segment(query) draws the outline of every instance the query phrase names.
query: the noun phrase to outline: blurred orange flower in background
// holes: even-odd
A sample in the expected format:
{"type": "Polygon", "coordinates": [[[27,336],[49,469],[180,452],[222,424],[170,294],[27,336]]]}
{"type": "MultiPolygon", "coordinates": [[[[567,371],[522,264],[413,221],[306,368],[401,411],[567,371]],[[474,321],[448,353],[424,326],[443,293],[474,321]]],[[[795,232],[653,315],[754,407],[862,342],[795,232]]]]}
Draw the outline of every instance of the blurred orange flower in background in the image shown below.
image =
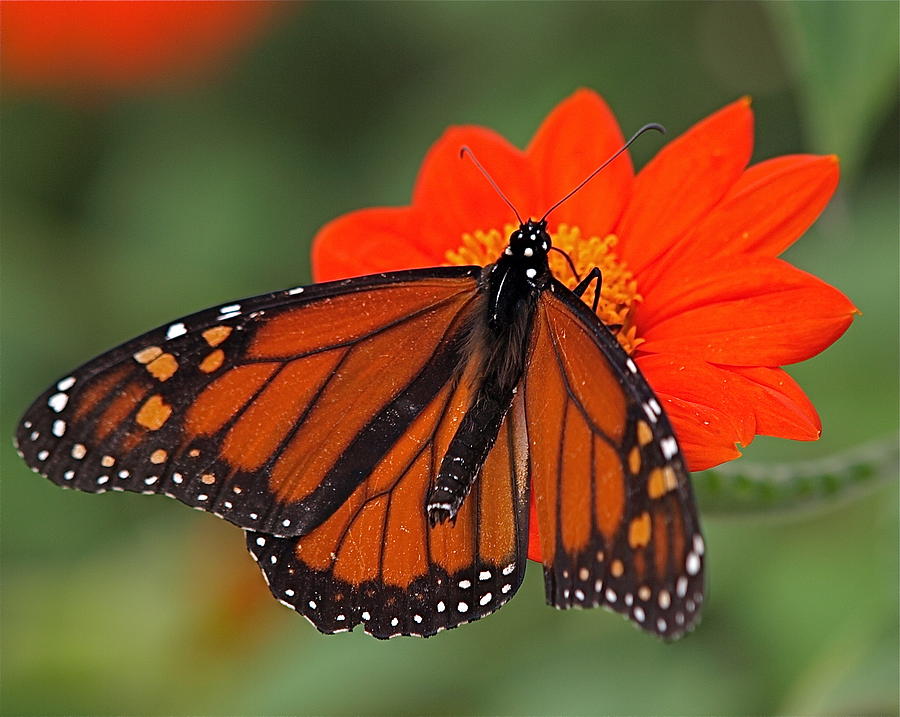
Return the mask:
{"type": "MultiPolygon", "coordinates": [[[[666,407],[691,470],[703,470],[736,457],[758,434],[814,441],[822,431],[817,411],[796,382],[780,367],[814,357],[841,336],[858,310],[840,291],[778,258],[819,216],[838,185],[839,167],[835,156],[791,155],[749,166],[753,140],[753,119],[749,101],[743,98],[708,117],[668,144],[635,176],[627,152],[549,217],[554,244],[570,254],[581,276],[597,265],[604,276],[598,315],[612,327],[666,407]]],[[[313,244],[313,278],[320,281],[397,269],[445,264],[485,264],[497,259],[512,229],[510,211],[471,163],[459,161],[460,146],[468,144],[523,216],[538,218],[625,142],[613,114],[597,94],[583,89],[564,101],[548,116],[524,152],[490,130],[472,126],[450,128],[426,154],[409,207],[365,209],[342,216],[321,229],[313,244]]],[[[551,266],[557,278],[574,287],[575,279],[562,256],[553,254],[551,266]]]]}
{"type": "Polygon", "coordinates": [[[0,4],[0,60],[4,83],[9,87],[66,91],[77,95],[142,88],[202,76],[217,70],[239,49],[253,39],[273,14],[276,2],[152,2],[139,1],[117,2],[72,1],[54,2],[6,0],[0,4]]]}

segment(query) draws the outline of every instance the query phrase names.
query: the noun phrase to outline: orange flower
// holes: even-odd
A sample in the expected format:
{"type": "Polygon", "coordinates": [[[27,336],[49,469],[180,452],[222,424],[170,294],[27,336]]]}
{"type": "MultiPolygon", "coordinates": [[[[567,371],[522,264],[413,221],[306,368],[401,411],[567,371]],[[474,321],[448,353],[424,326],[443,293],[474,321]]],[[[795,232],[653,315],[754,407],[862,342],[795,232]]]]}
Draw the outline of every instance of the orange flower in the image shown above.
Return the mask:
{"type": "Polygon", "coordinates": [[[4,79],[11,85],[81,91],[124,89],[197,74],[217,68],[231,52],[253,36],[273,12],[273,4],[269,2],[149,2],[138,0],[126,2],[64,1],[3,2],[0,50],[4,79]]]}
{"type": "MultiPolygon", "coordinates": [[[[749,101],[742,98],[702,121],[663,148],[636,176],[626,152],[549,217],[554,244],[569,252],[582,276],[596,264],[604,277],[598,313],[607,324],[618,327],[618,336],[664,404],[691,470],[702,470],[734,458],[759,434],[815,441],[822,426],[813,404],[781,366],[810,358],[834,342],[847,328],[857,310],[842,292],[777,258],[818,218],[838,184],[839,165],[835,156],[790,155],[747,166],[752,150],[753,120],[749,101]]],[[[459,160],[459,146],[468,144],[523,216],[538,217],[623,144],[621,129],[603,99],[583,89],[558,105],[523,152],[492,131],[478,127],[451,127],[426,155],[409,207],[364,209],[336,219],[319,231],[313,247],[313,272],[317,281],[412,267],[494,262],[512,229],[510,211],[470,162],[459,160]]],[[[563,258],[555,253],[550,264],[556,277],[574,287],[575,279],[563,258]]]]}

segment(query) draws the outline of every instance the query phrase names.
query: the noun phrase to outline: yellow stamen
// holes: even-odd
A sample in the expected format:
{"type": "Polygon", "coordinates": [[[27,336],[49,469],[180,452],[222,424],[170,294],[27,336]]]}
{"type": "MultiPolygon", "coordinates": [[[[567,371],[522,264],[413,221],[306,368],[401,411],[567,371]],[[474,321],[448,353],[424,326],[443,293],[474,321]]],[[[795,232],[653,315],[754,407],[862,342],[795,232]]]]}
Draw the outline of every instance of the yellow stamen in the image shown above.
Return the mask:
{"type": "MultiPolygon", "coordinates": [[[[596,314],[613,332],[624,349],[630,354],[644,340],[636,336],[636,328],[633,323],[635,306],[642,300],[633,275],[615,253],[618,236],[610,234],[603,238],[596,237],[584,238],[579,228],[561,224],[552,236],[553,245],[568,254],[580,276],[584,278],[595,266],[602,272],[602,287],[596,314]]],[[[457,265],[486,265],[496,261],[508,244],[508,237],[517,227],[507,224],[502,232],[496,229],[485,231],[479,230],[464,234],[460,248],[446,252],[447,263],[457,265]]],[[[549,256],[550,269],[558,281],[573,289],[578,282],[564,256],[557,252],[551,252],[549,256]]],[[[592,306],[596,284],[592,283],[581,298],[588,306],[592,306]]]]}

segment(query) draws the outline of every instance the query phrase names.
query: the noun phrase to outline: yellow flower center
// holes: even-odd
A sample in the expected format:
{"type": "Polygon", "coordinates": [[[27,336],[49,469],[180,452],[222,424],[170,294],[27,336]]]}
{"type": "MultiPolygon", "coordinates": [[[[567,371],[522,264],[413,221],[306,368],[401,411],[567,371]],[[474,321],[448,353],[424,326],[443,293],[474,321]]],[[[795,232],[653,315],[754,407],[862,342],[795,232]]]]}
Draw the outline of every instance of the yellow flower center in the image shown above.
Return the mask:
{"type": "MultiPolygon", "coordinates": [[[[637,283],[632,274],[614,252],[618,237],[612,233],[602,238],[596,237],[584,238],[579,228],[561,224],[552,236],[553,246],[568,254],[580,277],[585,277],[595,266],[602,272],[602,288],[596,313],[603,323],[613,331],[622,346],[630,355],[643,340],[637,337],[633,321],[634,307],[643,299],[637,292],[637,283]]],[[[496,229],[463,234],[461,247],[448,251],[446,257],[448,263],[456,265],[486,265],[497,260],[507,245],[509,236],[517,227],[507,224],[502,232],[496,229]]],[[[560,282],[572,289],[578,282],[564,256],[558,252],[551,251],[548,258],[551,271],[560,282]]],[[[596,282],[592,282],[581,298],[589,307],[593,304],[596,282]]]]}

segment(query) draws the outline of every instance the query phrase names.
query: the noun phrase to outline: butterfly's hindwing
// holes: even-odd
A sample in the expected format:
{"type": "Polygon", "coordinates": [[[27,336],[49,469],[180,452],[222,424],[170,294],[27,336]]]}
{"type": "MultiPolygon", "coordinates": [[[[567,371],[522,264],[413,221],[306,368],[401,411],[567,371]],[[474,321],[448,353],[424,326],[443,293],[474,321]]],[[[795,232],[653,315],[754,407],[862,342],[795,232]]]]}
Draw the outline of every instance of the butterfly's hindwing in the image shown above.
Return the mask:
{"type": "Polygon", "coordinates": [[[263,572],[274,596],[308,618],[322,633],[344,632],[361,623],[366,632],[379,638],[407,635],[427,636],[483,617],[497,610],[513,596],[524,578],[528,517],[527,448],[522,427],[521,401],[508,413],[486,463],[455,520],[431,527],[425,511],[425,498],[436,477],[440,460],[471,397],[463,381],[455,387],[446,386],[432,404],[422,411],[409,436],[399,443],[346,503],[320,527],[302,538],[279,538],[248,531],[247,545],[263,572]]]}
{"type": "Polygon", "coordinates": [[[603,605],[628,617],[640,627],[666,638],[677,637],[696,623],[703,598],[703,543],[688,474],[668,419],[635,363],[619,346],[616,340],[577,297],[559,284],[541,297],[535,325],[531,356],[524,387],[528,431],[531,441],[532,475],[540,530],[548,602],[561,608],[603,605]],[[547,440],[552,432],[559,440],[547,440]]]}

